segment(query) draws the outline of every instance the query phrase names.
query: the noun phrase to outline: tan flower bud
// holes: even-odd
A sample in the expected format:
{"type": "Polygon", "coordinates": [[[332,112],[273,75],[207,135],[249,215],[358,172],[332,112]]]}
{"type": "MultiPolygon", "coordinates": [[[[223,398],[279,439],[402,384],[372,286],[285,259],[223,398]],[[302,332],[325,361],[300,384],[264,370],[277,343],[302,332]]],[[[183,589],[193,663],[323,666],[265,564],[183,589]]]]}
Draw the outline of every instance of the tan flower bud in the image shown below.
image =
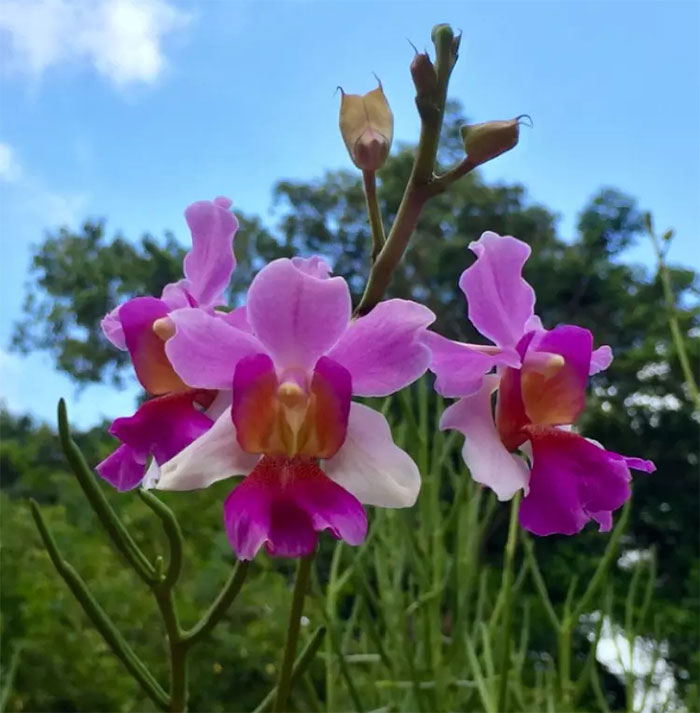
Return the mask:
{"type": "Polygon", "coordinates": [[[360,169],[372,171],[379,169],[388,157],[393,136],[393,116],[380,82],[378,87],[364,95],[342,94],[339,123],[342,136],[353,163],[360,169]]]}
{"type": "Polygon", "coordinates": [[[527,115],[522,115],[511,120],[499,121],[493,121],[472,125],[466,125],[461,127],[460,131],[464,144],[467,157],[476,165],[482,164],[513,148],[518,142],[520,120],[527,115]]]}

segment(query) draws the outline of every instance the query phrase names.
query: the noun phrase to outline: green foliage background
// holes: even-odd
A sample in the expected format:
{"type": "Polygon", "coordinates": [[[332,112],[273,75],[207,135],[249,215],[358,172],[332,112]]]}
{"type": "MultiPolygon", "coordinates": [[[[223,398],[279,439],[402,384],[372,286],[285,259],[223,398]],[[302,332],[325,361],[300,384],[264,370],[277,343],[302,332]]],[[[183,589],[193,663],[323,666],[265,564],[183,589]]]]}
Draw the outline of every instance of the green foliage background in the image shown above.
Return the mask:
{"type": "MultiPolygon", "coordinates": [[[[410,297],[426,304],[438,314],[438,328],[453,338],[480,340],[466,322],[464,298],[455,285],[473,258],[466,246],[486,229],[517,236],[533,247],[525,274],[538,293],[538,312],[548,327],[565,321],[593,329],[597,344],[611,344],[616,357],[611,369],[595,378],[582,430],[614,450],[655,460],[658,470],[653,476],[636,475],[630,523],[623,540],[623,549],[655,552],[654,606],[637,634],[666,642],[680,697],[693,709],[698,686],[698,615],[699,603],[697,418],[686,399],[657,276],[624,261],[624,250],[645,236],[642,214],[633,199],[614,189],[603,189],[582,208],[575,236],[560,236],[554,213],[531,201],[522,185],[488,184],[474,173],[429,203],[403,263],[392,284],[391,296],[410,297]]],[[[2,670],[7,674],[13,652],[21,651],[5,704],[10,711],[139,711],[153,708],[93,630],[52,567],[38,539],[25,500],[30,496],[40,501],[63,551],[159,679],[167,679],[166,651],[156,609],[140,582],[125,568],[104,537],[63,460],[53,428],[5,411],[1,415],[2,531],[2,670]]],[[[101,337],[99,319],[130,295],[158,294],[163,285],[179,278],[187,236],[132,240],[109,235],[105,220],[49,232],[35,252],[23,319],[17,326],[13,345],[20,351],[46,350],[78,384],[110,380],[117,386],[132,378],[124,357],[101,337]]],[[[253,274],[268,260],[285,255],[318,253],[328,257],[358,297],[366,280],[369,242],[361,182],[355,172],[334,171],[312,182],[280,181],[274,189],[275,227],[239,213],[241,227],[234,243],[238,261],[230,298],[240,302],[253,274]]],[[[291,564],[261,557],[228,618],[192,656],[192,711],[251,711],[273,685],[285,628],[291,564]]],[[[451,601],[474,597],[480,585],[491,608],[498,589],[508,509],[458,481],[468,478],[459,458],[459,441],[440,442],[447,450],[440,467],[451,475],[434,481],[430,457],[422,463],[427,488],[438,487],[429,506],[421,504],[412,515],[417,532],[448,517],[461,497],[481,508],[477,520],[487,528],[482,539],[458,523],[446,540],[445,561],[429,565],[446,580],[431,624],[449,638],[451,601]],[[455,578],[466,547],[484,578],[467,584],[455,578]]],[[[183,620],[191,624],[215,596],[234,560],[221,526],[221,504],[231,484],[220,483],[206,491],[162,496],[178,515],[187,546],[183,585],[178,593],[183,620]]],[[[555,608],[564,605],[575,575],[574,601],[591,577],[609,537],[590,528],[576,538],[550,537],[536,541],[537,558],[555,608]]],[[[430,669],[417,635],[395,641],[383,608],[391,591],[403,603],[419,585],[390,573],[411,571],[405,562],[377,561],[382,548],[371,541],[362,548],[373,561],[369,586],[379,599],[366,604],[365,622],[375,619],[394,655],[409,642],[426,668],[460,678],[461,655],[430,669]]],[[[519,582],[516,632],[528,611],[530,636],[526,645],[528,705],[537,707],[537,677],[547,677],[556,643],[530,576],[519,582]]],[[[695,365],[699,362],[698,277],[691,269],[671,269],[679,320],[695,365]]],[[[111,501],[150,555],[163,550],[160,528],[136,496],[108,493],[111,501]]],[[[434,702],[373,685],[400,672],[384,670],[357,664],[357,685],[377,707],[390,698],[394,710],[430,709],[434,702]]],[[[406,146],[394,154],[380,173],[380,198],[386,222],[393,218],[411,166],[412,152],[406,146]]],[[[607,581],[608,604],[601,591],[592,607],[621,621],[633,573],[616,565],[607,581]]],[[[89,463],[96,463],[114,447],[103,423],[77,437],[89,463]]],[[[328,705],[328,670],[339,676],[329,649],[313,668],[305,690],[328,705]]],[[[631,709],[630,689],[600,668],[605,702],[612,710],[631,709]]],[[[353,615],[359,585],[354,579],[334,593],[333,616],[344,622],[353,615]]],[[[455,128],[463,121],[453,104],[440,157],[446,166],[461,150],[455,128]]],[[[411,434],[410,414],[397,399],[384,405],[400,438],[411,434]]],[[[343,642],[356,654],[377,649],[366,631],[351,629],[343,642]]],[[[328,603],[314,597],[308,605],[309,630],[323,622],[328,603]]],[[[400,524],[393,513],[376,513],[374,524],[393,537],[400,524]]],[[[325,537],[319,561],[321,579],[330,578],[332,543],[325,537]]],[[[434,434],[439,403],[426,396],[424,429],[434,434]]],[[[582,665],[588,643],[581,630],[574,638],[575,665],[582,665]]],[[[344,710],[355,705],[347,688],[338,682],[335,704],[344,710]]],[[[453,709],[480,709],[475,697],[449,699],[453,709]]],[[[602,703],[588,691],[579,702],[580,710],[601,709],[602,703]]],[[[428,559],[432,550],[418,542],[415,550],[428,559]]],[[[349,565],[353,555],[346,547],[341,562],[349,565]]],[[[399,542],[396,558],[408,557],[399,542]]],[[[393,623],[402,631],[411,618],[393,623]]],[[[313,705],[304,698],[297,708],[313,705]]]]}

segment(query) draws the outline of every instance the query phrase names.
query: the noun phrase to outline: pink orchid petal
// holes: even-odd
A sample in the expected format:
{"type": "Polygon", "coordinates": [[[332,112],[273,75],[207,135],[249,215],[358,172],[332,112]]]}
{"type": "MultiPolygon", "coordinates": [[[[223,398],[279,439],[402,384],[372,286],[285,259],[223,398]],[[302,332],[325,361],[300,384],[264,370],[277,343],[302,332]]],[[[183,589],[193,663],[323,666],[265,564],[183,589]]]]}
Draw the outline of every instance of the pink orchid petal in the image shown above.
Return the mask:
{"type": "Polygon", "coordinates": [[[364,504],[390,508],[411,507],[415,502],[420,489],[420,474],[416,465],[409,455],[394,443],[389,425],[382,414],[364,405],[351,403],[346,438],[340,450],[322,466],[328,476],[364,504]]]}
{"type": "Polygon", "coordinates": [[[436,375],[435,389],[441,395],[452,398],[470,395],[481,388],[484,375],[495,366],[520,366],[520,357],[514,349],[490,352],[481,351],[473,346],[450,340],[434,332],[426,331],[423,336],[423,340],[431,352],[430,370],[436,375]]]}
{"type": "Polygon", "coordinates": [[[350,316],[351,302],[348,287],[343,278],[320,278],[298,267],[289,259],[281,258],[270,263],[257,274],[249,289],[247,307],[247,317],[255,333],[272,357],[278,369],[298,368],[311,370],[318,359],[336,343],[347,327],[350,316]]]}
{"type": "Polygon", "coordinates": [[[498,376],[488,375],[483,378],[483,384],[477,392],[460,400],[446,409],[441,419],[440,429],[454,429],[464,434],[465,438],[462,454],[464,460],[474,480],[492,489],[500,501],[509,500],[519,490],[528,488],[529,472],[525,462],[520,458],[511,454],[504,446],[497,431],[492,414],[491,403],[491,396],[498,384],[498,376]]]}
{"type": "Polygon", "coordinates": [[[168,339],[165,350],[172,366],[186,384],[196,388],[218,389],[230,390],[237,362],[248,355],[264,351],[263,347],[255,337],[231,326],[218,316],[193,308],[172,311],[169,316],[176,328],[175,335],[168,339]]]}
{"type": "Polygon", "coordinates": [[[327,355],[344,366],[352,374],[353,393],[362,396],[386,396],[410,384],[424,373],[429,363],[430,351],[420,340],[427,326],[434,321],[435,315],[425,307],[409,300],[393,299],[378,304],[369,314],[352,321],[345,332],[327,355]]]}
{"type": "Polygon", "coordinates": [[[591,360],[589,370],[589,375],[593,375],[605,370],[609,367],[613,360],[613,355],[611,347],[607,345],[604,345],[594,350],[591,355],[591,360]]]}
{"type": "Polygon", "coordinates": [[[251,453],[302,455],[314,458],[328,458],[335,454],[345,439],[352,389],[350,376],[346,369],[327,357],[323,357],[317,362],[308,388],[307,403],[300,414],[301,422],[297,424],[298,432],[296,436],[288,422],[285,409],[278,399],[279,380],[271,358],[266,354],[256,354],[242,359],[237,366],[233,382],[232,420],[236,426],[238,442],[243,449],[251,453]]]}
{"type": "Polygon", "coordinates": [[[533,288],[522,278],[522,269],[531,252],[527,244],[510,236],[501,236],[492,232],[484,232],[478,241],[470,243],[469,247],[477,256],[477,261],[462,274],[459,284],[467,298],[469,319],[479,332],[502,348],[514,348],[525,332],[526,325],[534,314],[535,294],[533,288]]]}
{"type": "Polygon", "coordinates": [[[217,313],[218,316],[230,325],[247,333],[253,334],[253,330],[247,318],[247,310],[245,305],[232,310],[230,313],[217,313]]]}
{"type": "Polygon", "coordinates": [[[291,259],[292,264],[299,270],[313,277],[320,279],[326,279],[330,278],[331,268],[324,260],[318,256],[313,256],[309,258],[293,257],[291,259]]]}
{"type": "Polygon", "coordinates": [[[611,511],[603,511],[599,512],[591,512],[590,515],[593,520],[598,523],[600,532],[608,532],[612,529],[613,519],[611,511]]]}
{"type": "Polygon", "coordinates": [[[115,419],[110,428],[110,433],[118,438],[124,445],[97,466],[98,473],[120,490],[133,488],[143,479],[146,461],[151,455],[160,465],[168,461],[212,427],[212,420],[194,406],[195,392],[186,392],[155,398],[144,402],[132,416],[115,419]],[[137,465],[140,466],[140,477],[137,477],[137,465]]]}
{"type": "Polygon", "coordinates": [[[96,466],[97,473],[119,491],[128,491],[139,485],[144,478],[146,460],[147,456],[127,445],[123,444],[116,449],[113,453],[96,466]]]}
{"type": "Polygon", "coordinates": [[[242,450],[237,442],[235,428],[228,410],[218,417],[210,429],[171,459],[162,464],[160,478],[157,484],[157,489],[182,491],[204,488],[220,480],[237,475],[245,475],[252,471],[259,460],[258,456],[252,455],[242,450]]]}
{"type": "Polygon", "coordinates": [[[231,203],[226,199],[217,199],[213,201],[200,201],[189,206],[185,212],[185,218],[192,234],[192,249],[184,258],[184,273],[189,283],[189,290],[199,306],[216,306],[224,302],[223,295],[229,284],[230,278],[235,266],[235,259],[233,251],[233,240],[238,227],[238,221],[229,209],[231,203]]]}
{"type": "Polygon", "coordinates": [[[264,457],[249,476],[240,483],[227,498],[224,508],[224,521],[230,542],[239,559],[251,560],[264,543],[269,554],[282,557],[296,557],[308,555],[316,548],[318,531],[328,530],[335,537],[354,545],[360,544],[366,536],[367,523],[366,514],[361,504],[349,493],[329,479],[311,459],[293,459],[264,457]]]}
{"type": "Polygon", "coordinates": [[[522,397],[526,413],[532,423],[544,425],[570,424],[576,422],[585,406],[585,391],[588,379],[593,339],[589,330],[570,325],[560,325],[551,330],[535,334],[528,348],[521,373],[521,383],[522,397]],[[548,359],[550,355],[558,355],[564,359],[564,366],[556,367],[550,372],[543,370],[536,359],[529,363],[528,359],[532,352],[545,354],[548,359]]]}
{"type": "Polygon", "coordinates": [[[622,457],[608,451],[571,432],[559,429],[530,427],[528,431],[531,439],[533,455],[533,466],[530,481],[530,492],[523,500],[520,507],[520,522],[523,527],[537,535],[564,534],[570,535],[579,532],[590,519],[595,519],[605,530],[611,519],[606,515],[622,506],[629,497],[631,477],[628,466],[622,457]]]}
{"type": "Polygon", "coordinates": [[[137,377],[142,385],[150,394],[159,395],[182,390],[186,388],[183,382],[173,369],[166,355],[164,342],[153,330],[153,322],[169,314],[168,306],[161,300],[151,297],[140,297],[128,301],[120,306],[119,315],[124,331],[126,345],[129,351],[137,377]]]}
{"type": "Polygon", "coordinates": [[[119,315],[120,305],[104,316],[100,323],[101,328],[106,338],[117,348],[124,351],[127,349],[125,336],[119,315]]]}
{"type": "Polygon", "coordinates": [[[350,374],[344,367],[328,357],[321,357],[316,364],[309,389],[311,401],[306,419],[306,432],[308,436],[304,439],[304,433],[300,434],[300,454],[316,458],[329,458],[336,454],[345,441],[353,388],[350,374]]]}
{"type": "Polygon", "coordinates": [[[197,302],[189,291],[189,281],[184,279],[177,282],[166,285],[163,289],[161,295],[161,299],[168,307],[170,311],[178,309],[197,306],[197,302]]]}
{"type": "Polygon", "coordinates": [[[285,445],[277,423],[277,394],[279,383],[272,359],[265,353],[248,355],[238,362],[233,379],[233,399],[231,413],[232,420],[236,428],[236,437],[241,448],[248,453],[285,453],[285,445]]]}
{"type": "Polygon", "coordinates": [[[656,471],[656,466],[652,461],[635,457],[630,457],[614,454],[623,460],[629,468],[648,473],[652,473],[656,471]]]}
{"type": "Polygon", "coordinates": [[[495,413],[495,421],[497,430],[502,441],[507,450],[514,451],[526,440],[527,436],[523,430],[524,426],[528,425],[530,421],[526,413],[522,397],[521,384],[521,373],[519,369],[506,368],[499,370],[500,380],[497,395],[495,413]]]}

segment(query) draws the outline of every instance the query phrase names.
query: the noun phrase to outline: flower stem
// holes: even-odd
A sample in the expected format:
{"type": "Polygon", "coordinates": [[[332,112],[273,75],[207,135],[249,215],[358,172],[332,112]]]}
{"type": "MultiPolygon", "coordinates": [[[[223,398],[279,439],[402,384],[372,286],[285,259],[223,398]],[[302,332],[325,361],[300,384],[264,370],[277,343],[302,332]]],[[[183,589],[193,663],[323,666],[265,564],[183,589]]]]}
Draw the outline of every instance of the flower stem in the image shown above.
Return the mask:
{"type": "Polygon", "coordinates": [[[225,585],[209,609],[195,626],[183,634],[183,638],[190,646],[205,637],[216,625],[226,613],[231,604],[241,590],[249,570],[250,561],[239,560],[225,585]]]}
{"type": "Polygon", "coordinates": [[[510,667],[510,651],[513,605],[512,601],[513,579],[513,562],[517,545],[518,531],[518,516],[521,494],[519,491],[512,500],[511,507],[508,534],[505,550],[505,559],[502,580],[502,589],[504,600],[504,621],[502,631],[501,656],[501,672],[497,710],[502,711],[508,710],[508,671],[510,667]]]}
{"type": "Polygon", "coordinates": [[[296,580],[290,610],[287,635],[273,709],[274,713],[280,713],[285,710],[291,686],[291,677],[305,595],[308,587],[314,554],[313,553],[300,559],[297,571],[296,580]]]}
{"type": "Polygon", "coordinates": [[[370,225],[372,244],[371,263],[375,262],[385,243],[385,233],[377,195],[376,176],[376,171],[363,170],[363,184],[368,215],[370,225]]]}
{"type": "Polygon", "coordinates": [[[690,397],[696,408],[700,410],[700,393],[688,357],[684,339],[679,326],[676,314],[677,313],[671,281],[670,273],[665,261],[663,252],[655,233],[649,225],[648,230],[658,260],[658,275],[662,285],[669,326],[676,349],[677,354],[690,397]]]}
{"type": "MultiPolygon", "coordinates": [[[[319,627],[314,633],[299,656],[294,664],[291,675],[291,683],[294,683],[298,678],[304,674],[306,670],[313,660],[322,643],[326,631],[326,627],[319,627]]],[[[278,688],[276,686],[261,702],[254,710],[253,713],[263,713],[273,701],[278,688]]]]}
{"type": "Polygon", "coordinates": [[[187,645],[183,639],[173,596],[172,589],[164,583],[154,588],[154,595],[163,620],[167,635],[170,654],[170,697],[169,710],[173,713],[184,713],[187,708],[188,689],[187,682],[187,645]]]}
{"type": "Polygon", "coordinates": [[[74,596],[112,651],[155,704],[163,710],[168,710],[168,697],[151,673],[129,645],[111,620],[88,589],[85,583],[76,571],[61,555],[36,501],[30,500],[31,511],[44,545],[55,568],[66,583],[74,596]]]}
{"type": "Polygon", "coordinates": [[[150,586],[156,581],[156,574],[153,566],[136,544],[125,526],[115,513],[99,486],[81,451],[71,437],[65,401],[60,398],[58,406],[58,421],[60,441],[66,458],[91,506],[115,546],[142,580],[150,586]]]}

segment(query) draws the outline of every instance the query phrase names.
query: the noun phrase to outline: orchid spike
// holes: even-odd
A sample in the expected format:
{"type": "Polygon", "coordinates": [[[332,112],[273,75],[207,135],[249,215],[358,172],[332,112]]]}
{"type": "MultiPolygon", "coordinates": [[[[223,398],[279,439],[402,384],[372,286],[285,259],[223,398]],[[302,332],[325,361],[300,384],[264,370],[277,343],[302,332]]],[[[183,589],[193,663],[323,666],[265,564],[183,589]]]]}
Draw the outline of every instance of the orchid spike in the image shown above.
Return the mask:
{"type": "Polygon", "coordinates": [[[508,500],[521,488],[524,492],[519,514],[521,526],[537,535],[577,533],[592,519],[605,531],[612,527],[612,513],[630,497],[630,468],[652,473],[655,467],[650,461],[618,455],[570,430],[583,411],[588,377],[608,367],[613,357],[608,345],[593,349],[593,335],[586,329],[565,324],[546,331],[534,311],[535,293],[521,275],[531,248],[515,238],[487,232],[469,246],[478,260],[462,274],[459,284],[467,299],[469,319],[481,334],[494,342],[494,346],[460,344],[428,332],[426,342],[432,349],[431,369],[436,375],[436,390],[444,396],[460,398],[442,415],[441,428],[458,430],[466,436],[462,455],[474,479],[492,489],[500,500],[508,500]],[[491,403],[494,390],[498,392],[494,414],[491,403]],[[498,373],[484,375],[494,366],[498,373]]]}

